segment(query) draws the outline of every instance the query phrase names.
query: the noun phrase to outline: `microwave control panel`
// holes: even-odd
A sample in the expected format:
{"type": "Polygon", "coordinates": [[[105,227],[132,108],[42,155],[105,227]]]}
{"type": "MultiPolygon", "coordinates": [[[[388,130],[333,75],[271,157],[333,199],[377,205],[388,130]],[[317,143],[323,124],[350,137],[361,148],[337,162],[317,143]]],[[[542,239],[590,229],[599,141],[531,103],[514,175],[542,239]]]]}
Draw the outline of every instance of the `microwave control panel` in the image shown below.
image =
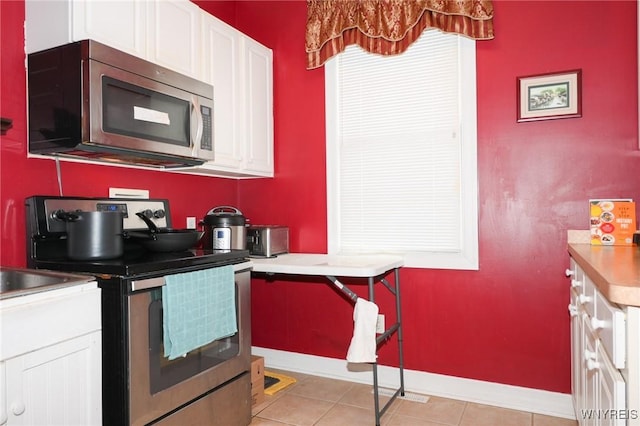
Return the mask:
{"type": "Polygon", "coordinates": [[[201,106],[201,112],[203,124],[203,134],[200,146],[201,149],[211,151],[213,150],[213,125],[212,108],[205,106],[201,106]]]}

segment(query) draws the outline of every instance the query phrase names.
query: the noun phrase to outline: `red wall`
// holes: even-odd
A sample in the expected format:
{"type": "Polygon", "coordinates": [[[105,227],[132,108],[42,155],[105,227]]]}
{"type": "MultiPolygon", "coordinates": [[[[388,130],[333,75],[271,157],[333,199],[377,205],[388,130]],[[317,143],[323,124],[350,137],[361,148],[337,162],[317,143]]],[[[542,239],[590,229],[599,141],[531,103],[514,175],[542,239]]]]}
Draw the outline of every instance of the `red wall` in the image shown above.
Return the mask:
{"type": "MultiPolygon", "coordinates": [[[[0,263],[4,266],[25,266],[24,198],[33,195],[59,195],[56,173],[55,162],[48,160],[26,158],[26,88],[23,41],[24,1],[0,1],[0,9],[2,50],[0,82],[0,116],[13,119],[13,127],[0,140],[1,203],[0,218],[0,263]]],[[[150,190],[150,197],[169,199],[172,212],[173,226],[179,228],[186,227],[186,216],[203,217],[209,209],[218,205],[238,205],[238,182],[233,180],[106,166],[91,166],[61,161],[61,170],[63,193],[69,196],[95,196],[108,197],[108,187],[142,188],[150,190]]],[[[219,9],[221,14],[231,21],[233,17],[233,9],[222,3],[219,9]]]]}
{"type": "MultiPolygon", "coordinates": [[[[588,1],[495,1],[495,40],[477,42],[480,271],[456,271],[404,269],[401,275],[406,368],[566,393],[570,392],[570,355],[567,280],[563,273],[568,264],[566,230],[588,228],[587,199],[595,197],[632,197],[640,201],[640,153],[638,146],[636,2],[628,1],[608,2],[604,11],[601,3],[588,1]],[[579,68],[583,70],[583,118],[521,123],[516,122],[516,77],[579,68]]],[[[324,69],[305,71],[304,45],[305,1],[243,2],[236,3],[236,24],[241,30],[274,49],[275,145],[276,179],[240,183],[239,200],[255,223],[280,223],[290,225],[292,251],[319,252],[326,250],[326,209],[324,131],[324,69]]],[[[308,282],[279,279],[275,282],[253,279],[253,345],[343,359],[351,336],[351,309],[322,278],[308,282]]],[[[382,364],[396,364],[395,346],[380,351],[382,364]]],[[[384,313],[392,312],[392,303],[387,296],[378,300],[384,313]]]]}
{"type": "MultiPolygon", "coordinates": [[[[629,1],[608,2],[605,14],[601,3],[588,1],[518,2],[494,0],[496,39],[477,44],[480,226],[480,271],[403,270],[401,275],[406,368],[561,392],[569,392],[569,350],[566,234],[566,230],[587,228],[588,197],[632,197],[640,201],[640,152],[638,148],[636,2],[629,1]],[[583,72],[583,118],[516,124],[516,76],[582,68],[583,72]]],[[[187,215],[201,216],[212,206],[224,202],[236,203],[254,223],[278,223],[290,225],[292,251],[319,252],[326,251],[326,207],[324,133],[324,70],[305,71],[304,44],[305,1],[240,1],[235,3],[198,0],[198,4],[274,50],[275,153],[276,178],[241,182],[63,163],[65,195],[105,195],[108,186],[149,187],[153,196],[170,198],[180,224],[187,215]]],[[[57,194],[54,162],[26,159],[22,39],[23,3],[0,1],[2,52],[0,115],[15,118],[15,127],[1,140],[2,265],[23,263],[24,243],[23,197],[36,193],[57,194]]],[[[300,281],[253,279],[253,345],[344,359],[351,334],[351,307],[322,279],[300,281]]],[[[380,361],[391,366],[397,362],[393,344],[380,352],[380,361]]],[[[392,302],[382,295],[377,301],[389,316],[392,302]]]]}

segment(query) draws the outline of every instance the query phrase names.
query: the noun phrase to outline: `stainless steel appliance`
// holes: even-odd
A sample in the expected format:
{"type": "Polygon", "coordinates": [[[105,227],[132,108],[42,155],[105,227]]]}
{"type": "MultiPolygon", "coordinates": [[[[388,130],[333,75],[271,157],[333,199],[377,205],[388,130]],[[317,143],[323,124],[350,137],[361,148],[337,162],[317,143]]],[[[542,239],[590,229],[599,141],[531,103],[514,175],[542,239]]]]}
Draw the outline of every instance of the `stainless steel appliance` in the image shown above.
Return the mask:
{"type": "Polygon", "coordinates": [[[289,230],[287,226],[271,225],[253,225],[248,228],[247,235],[247,248],[252,256],[267,257],[273,257],[279,254],[289,253],[289,230]]]}
{"type": "Polygon", "coordinates": [[[214,159],[213,140],[213,86],[93,41],[84,40],[28,55],[29,139],[30,153],[84,158],[92,160],[166,168],[198,165],[214,159]]]}
{"type": "Polygon", "coordinates": [[[250,328],[250,269],[252,265],[247,259],[249,253],[245,250],[190,250],[179,252],[152,252],[125,240],[124,253],[121,259],[78,261],[66,257],[64,224],[52,218],[52,213],[59,209],[91,211],[98,208],[124,212],[124,230],[142,229],[146,225],[135,213],[142,211],[150,214],[159,229],[172,226],[168,200],[101,199],[35,196],[26,199],[27,225],[27,258],[29,267],[94,275],[97,279],[102,292],[103,362],[103,425],[202,425],[247,426],[251,421],[250,358],[251,333],[250,328]],[[235,293],[238,331],[232,336],[214,341],[171,361],[163,354],[163,327],[162,288],[167,277],[174,274],[203,270],[232,264],[235,272],[235,293]]]}
{"type": "Polygon", "coordinates": [[[246,249],[246,234],[247,220],[240,210],[231,206],[219,206],[210,209],[201,222],[204,227],[205,231],[202,241],[205,248],[221,248],[242,249],[246,249]]]}

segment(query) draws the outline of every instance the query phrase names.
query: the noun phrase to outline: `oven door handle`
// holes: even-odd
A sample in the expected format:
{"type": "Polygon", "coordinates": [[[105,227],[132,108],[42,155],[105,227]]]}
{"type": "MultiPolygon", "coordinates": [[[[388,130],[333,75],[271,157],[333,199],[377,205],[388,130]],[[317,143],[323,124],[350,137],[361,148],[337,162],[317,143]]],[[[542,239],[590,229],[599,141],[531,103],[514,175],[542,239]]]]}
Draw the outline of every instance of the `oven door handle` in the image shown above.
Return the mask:
{"type": "MultiPolygon", "coordinates": [[[[152,278],[140,280],[132,280],[130,284],[131,284],[131,291],[136,291],[149,289],[162,287],[166,284],[165,277],[155,277],[157,278],[152,278]]],[[[234,273],[237,273],[246,270],[250,270],[253,265],[251,262],[247,261],[240,263],[233,265],[234,273]]]]}
{"type": "Polygon", "coordinates": [[[131,291],[136,291],[154,288],[158,288],[164,286],[166,282],[164,277],[153,278],[140,280],[135,280],[131,281],[131,291]]]}

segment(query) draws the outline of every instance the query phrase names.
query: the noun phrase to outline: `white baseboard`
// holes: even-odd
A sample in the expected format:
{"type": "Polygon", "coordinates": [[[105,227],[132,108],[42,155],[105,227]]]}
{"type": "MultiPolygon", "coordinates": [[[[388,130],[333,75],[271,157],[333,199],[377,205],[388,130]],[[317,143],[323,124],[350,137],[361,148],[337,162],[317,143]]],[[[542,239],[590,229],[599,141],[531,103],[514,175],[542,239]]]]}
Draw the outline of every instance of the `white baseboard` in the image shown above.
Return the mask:
{"type": "MultiPolygon", "coordinates": [[[[471,402],[576,420],[571,395],[560,393],[508,385],[404,369],[405,391],[410,392],[471,402]]],[[[372,368],[370,364],[351,364],[344,360],[297,353],[252,346],[252,354],[265,357],[265,367],[361,383],[371,384],[373,379],[372,368]]],[[[381,387],[396,389],[400,386],[398,368],[378,365],[378,380],[381,387]]]]}

